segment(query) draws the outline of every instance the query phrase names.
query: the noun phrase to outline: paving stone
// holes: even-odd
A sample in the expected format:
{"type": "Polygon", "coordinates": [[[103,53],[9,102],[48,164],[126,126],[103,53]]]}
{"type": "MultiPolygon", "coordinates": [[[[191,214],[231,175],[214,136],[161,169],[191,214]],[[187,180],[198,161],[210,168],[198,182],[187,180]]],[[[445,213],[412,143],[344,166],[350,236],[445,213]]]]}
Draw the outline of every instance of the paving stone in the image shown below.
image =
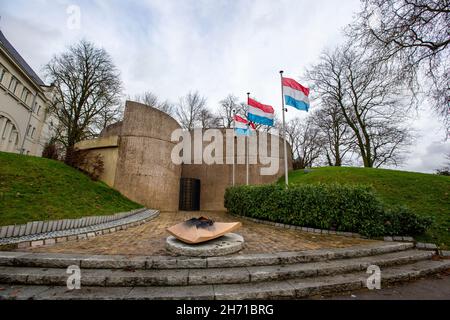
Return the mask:
{"type": "Polygon", "coordinates": [[[212,268],[223,267],[242,267],[258,265],[270,265],[277,264],[280,260],[278,254],[248,254],[244,255],[235,255],[219,257],[207,257],[207,263],[208,267],[212,268]]]}
{"type": "Polygon", "coordinates": [[[394,236],[393,239],[395,241],[401,241],[404,239],[400,236],[394,236]]]}
{"type": "Polygon", "coordinates": [[[43,295],[41,294],[51,288],[47,286],[28,286],[12,285],[7,286],[2,286],[2,290],[0,290],[0,300],[33,300],[38,299],[43,295]]]}
{"type": "Polygon", "coordinates": [[[31,234],[35,234],[37,233],[38,225],[39,222],[37,221],[33,221],[32,223],[31,234]]]}
{"type": "Polygon", "coordinates": [[[30,247],[31,246],[31,242],[30,241],[26,241],[24,242],[18,243],[17,246],[18,249],[25,249],[30,247]]]}
{"type": "Polygon", "coordinates": [[[414,242],[414,238],[412,237],[403,237],[403,241],[414,242]]]}
{"type": "Polygon", "coordinates": [[[443,250],[440,252],[443,257],[450,257],[450,251],[446,250],[443,250]]]}
{"type": "Polygon", "coordinates": [[[121,300],[126,299],[132,288],[127,287],[123,288],[112,288],[96,287],[82,286],[78,291],[77,289],[71,290],[64,286],[58,287],[50,287],[46,290],[42,292],[35,294],[34,297],[35,299],[44,300],[121,300]]]}
{"type": "Polygon", "coordinates": [[[31,232],[32,224],[33,223],[29,222],[26,224],[26,228],[25,235],[29,235],[31,232]]]}
{"type": "Polygon", "coordinates": [[[15,237],[19,234],[20,226],[18,226],[14,225],[12,232],[11,237],[15,237]]]}
{"type": "Polygon", "coordinates": [[[189,270],[189,278],[188,283],[191,285],[207,284],[222,283],[244,283],[250,281],[250,276],[249,271],[245,268],[225,268],[223,269],[213,268],[211,269],[197,269],[189,270]]]}
{"type": "Polygon", "coordinates": [[[84,257],[81,261],[81,268],[93,268],[116,269],[128,268],[137,269],[144,269],[146,265],[146,257],[130,257],[122,255],[112,255],[108,256],[104,255],[94,255],[92,256],[84,257]]]}
{"type": "Polygon", "coordinates": [[[387,237],[384,237],[384,241],[394,241],[393,237],[389,236],[385,236],[387,237]]]}
{"type": "Polygon", "coordinates": [[[286,281],[277,281],[279,282],[263,283],[239,284],[230,284],[214,285],[214,289],[215,299],[220,300],[245,300],[264,299],[264,300],[276,298],[291,298],[295,297],[295,289],[286,281]]]}
{"type": "Polygon", "coordinates": [[[146,268],[151,269],[172,269],[177,268],[177,259],[173,257],[161,256],[153,256],[148,258],[146,268]]]}
{"type": "Polygon", "coordinates": [[[58,237],[57,239],[56,237],[56,242],[59,243],[66,242],[68,238],[66,237],[58,237]]]}
{"type": "Polygon", "coordinates": [[[44,221],[43,224],[42,229],[42,233],[44,233],[48,231],[49,223],[49,221],[44,221]]]}
{"type": "Polygon", "coordinates": [[[79,234],[77,238],[78,238],[78,240],[88,239],[87,238],[87,234],[79,234]]]}
{"type": "Polygon", "coordinates": [[[177,258],[176,263],[177,264],[177,268],[186,268],[190,269],[195,268],[206,268],[207,266],[207,262],[206,258],[177,258]]]}
{"type": "Polygon", "coordinates": [[[7,231],[7,226],[2,226],[4,227],[0,227],[0,238],[2,238],[6,237],[7,231]]]}
{"type": "Polygon", "coordinates": [[[84,255],[76,254],[55,254],[47,253],[49,254],[41,253],[30,253],[21,255],[15,258],[15,264],[17,265],[29,267],[37,267],[60,268],[66,268],[71,265],[80,265],[80,260],[84,258],[84,255]]]}
{"type": "Polygon", "coordinates": [[[42,221],[38,221],[37,226],[36,234],[37,233],[42,233],[43,227],[44,222],[42,221]]]}
{"type": "Polygon", "coordinates": [[[31,244],[32,247],[35,247],[44,245],[44,241],[42,240],[35,240],[37,241],[32,241],[31,244]]]}
{"type": "Polygon", "coordinates": [[[56,243],[56,239],[54,238],[50,238],[52,239],[45,239],[44,241],[45,245],[54,245],[56,243]]]}
{"type": "Polygon", "coordinates": [[[0,265],[3,266],[10,266],[15,264],[15,258],[23,256],[28,254],[23,252],[4,251],[0,251],[0,265]]]}
{"type": "MultiPolygon", "coordinates": [[[[113,271],[106,279],[106,286],[182,286],[188,284],[188,277],[189,271],[180,269],[181,270],[138,270],[133,272],[119,271],[113,271]]],[[[98,270],[99,272],[103,272],[103,270],[98,270]]],[[[94,270],[88,270],[91,272],[94,270]]]]}
{"type": "Polygon", "coordinates": [[[335,292],[342,291],[348,291],[357,290],[362,288],[362,279],[356,274],[349,275],[339,275],[331,277],[325,277],[306,279],[298,279],[286,280],[295,290],[295,294],[296,298],[302,298],[313,295],[335,292]]]}
{"type": "Polygon", "coordinates": [[[247,269],[250,274],[250,281],[253,282],[270,281],[274,281],[286,279],[296,277],[303,277],[314,276],[317,274],[317,270],[311,265],[296,264],[298,265],[288,265],[266,266],[262,266],[248,267],[247,269]]]}

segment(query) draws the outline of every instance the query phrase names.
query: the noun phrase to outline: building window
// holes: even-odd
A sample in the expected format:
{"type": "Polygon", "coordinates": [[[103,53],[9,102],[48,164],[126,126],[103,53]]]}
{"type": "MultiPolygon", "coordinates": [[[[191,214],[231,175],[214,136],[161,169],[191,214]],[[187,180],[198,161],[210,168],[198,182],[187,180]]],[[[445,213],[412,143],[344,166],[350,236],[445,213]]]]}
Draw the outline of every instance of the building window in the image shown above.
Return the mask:
{"type": "Polygon", "coordinates": [[[13,76],[12,76],[9,84],[8,89],[14,93],[13,88],[16,88],[17,84],[17,81],[15,77],[13,76]]]}
{"type": "Polygon", "coordinates": [[[3,82],[4,76],[6,73],[6,72],[5,68],[1,65],[0,66],[0,83],[2,83],[3,82]]]}
{"type": "Polygon", "coordinates": [[[30,124],[27,129],[27,131],[26,135],[29,136],[30,136],[31,132],[31,130],[32,126],[30,124]]]}
{"type": "Polygon", "coordinates": [[[36,110],[36,114],[39,115],[40,113],[41,106],[39,105],[38,105],[36,110]]]}
{"type": "Polygon", "coordinates": [[[22,93],[21,98],[26,104],[27,102],[27,98],[28,100],[29,93],[28,88],[27,90],[24,86],[22,93]]]}
{"type": "Polygon", "coordinates": [[[36,127],[35,129],[34,126],[31,134],[31,138],[34,138],[35,132],[36,127]]]}

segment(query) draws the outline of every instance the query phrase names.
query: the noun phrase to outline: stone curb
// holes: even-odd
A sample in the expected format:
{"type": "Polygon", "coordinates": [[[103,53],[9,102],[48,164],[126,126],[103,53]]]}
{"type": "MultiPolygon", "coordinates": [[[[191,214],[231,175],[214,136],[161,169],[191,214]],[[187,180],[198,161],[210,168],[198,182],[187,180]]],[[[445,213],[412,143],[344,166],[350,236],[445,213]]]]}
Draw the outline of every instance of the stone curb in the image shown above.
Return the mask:
{"type": "MultiPolygon", "coordinates": [[[[434,261],[430,260],[432,253],[419,251],[389,254],[378,257],[362,257],[349,260],[343,260],[332,262],[325,262],[302,264],[287,266],[271,266],[239,268],[206,269],[146,270],[136,270],[82,269],[81,286],[88,286],[125,287],[132,286],[144,287],[159,286],[176,286],[211,285],[261,283],[273,281],[314,278],[318,277],[343,275],[349,273],[366,271],[369,265],[375,264],[384,270],[391,268],[397,268],[401,270],[403,265],[407,271],[410,264],[433,264],[450,266],[450,260],[434,261]]],[[[64,285],[67,280],[66,268],[23,268],[12,266],[14,267],[0,267],[0,282],[10,284],[45,285],[64,285]]]]}
{"type": "MultiPolygon", "coordinates": [[[[142,300],[226,300],[263,299],[267,300],[280,298],[287,299],[294,299],[305,298],[314,295],[365,289],[368,275],[364,272],[356,272],[339,275],[256,283],[212,285],[193,285],[174,287],[163,286],[143,287],[106,287],[82,286],[80,290],[68,290],[66,286],[27,285],[23,286],[14,285],[10,287],[3,285],[3,289],[0,293],[0,299],[31,300],[142,300]]],[[[442,261],[423,261],[409,266],[393,267],[385,270],[382,275],[381,286],[396,284],[418,279],[424,276],[441,272],[449,268],[450,264],[442,261]]]]}
{"type": "Polygon", "coordinates": [[[269,225],[282,228],[297,230],[305,232],[320,234],[338,235],[342,236],[358,238],[366,239],[366,237],[359,235],[361,234],[350,232],[345,232],[329,230],[325,229],[321,229],[306,227],[297,226],[285,224],[264,220],[243,216],[227,213],[233,216],[245,219],[253,222],[258,223],[269,225]]]}
{"type": "Polygon", "coordinates": [[[86,227],[119,220],[137,214],[146,210],[146,208],[141,208],[126,212],[116,213],[116,214],[105,216],[96,216],[84,217],[76,219],[48,220],[50,221],[34,221],[19,225],[9,225],[0,227],[0,240],[7,238],[15,238],[23,236],[31,236],[36,234],[74,229],[82,227],[86,227]]]}
{"type": "Polygon", "coordinates": [[[0,265],[7,266],[43,267],[56,268],[72,264],[87,269],[121,269],[125,268],[140,269],[185,269],[206,268],[210,269],[217,268],[242,267],[288,265],[301,263],[318,262],[346,259],[399,252],[413,249],[414,245],[410,243],[382,243],[378,244],[332,249],[309,250],[294,252],[287,252],[256,254],[237,254],[228,256],[203,258],[197,257],[148,256],[104,255],[71,254],[51,253],[39,253],[0,251],[0,265]]]}
{"type": "MultiPolygon", "coordinates": [[[[56,243],[92,238],[97,236],[127,229],[129,227],[133,227],[144,223],[160,215],[158,210],[139,209],[139,211],[133,210],[133,214],[121,214],[123,218],[112,221],[104,220],[105,222],[95,225],[85,226],[80,228],[65,230],[55,231],[12,238],[6,238],[0,239],[0,246],[5,245],[12,245],[17,249],[24,249],[30,247],[35,247],[45,245],[52,245],[56,243]]],[[[93,219],[98,217],[92,217],[92,221],[103,221],[101,220],[93,219]]],[[[64,224],[62,219],[59,224],[64,224]]]]}
{"type": "MultiPolygon", "coordinates": [[[[313,228],[296,226],[292,225],[285,224],[264,220],[243,216],[227,213],[233,216],[245,219],[253,222],[258,223],[289,229],[299,230],[300,231],[305,232],[322,234],[337,235],[357,238],[368,239],[368,238],[357,233],[347,232],[342,232],[323,229],[317,229],[313,228]]],[[[385,236],[382,241],[391,242],[410,242],[415,243],[415,238],[408,236],[385,236]]],[[[434,244],[430,243],[416,243],[416,248],[421,249],[428,250],[433,249],[438,250],[438,246],[434,244]]]]}

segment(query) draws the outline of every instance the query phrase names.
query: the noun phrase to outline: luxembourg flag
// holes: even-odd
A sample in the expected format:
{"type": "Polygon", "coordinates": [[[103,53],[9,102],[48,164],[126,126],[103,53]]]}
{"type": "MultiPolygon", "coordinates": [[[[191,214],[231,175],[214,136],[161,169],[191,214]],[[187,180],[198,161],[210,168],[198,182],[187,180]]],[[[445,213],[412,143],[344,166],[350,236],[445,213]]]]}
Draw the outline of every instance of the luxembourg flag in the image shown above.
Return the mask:
{"type": "Polygon", "coordinates": [[[303,86],[294,80],[292,79],[283,77],[282,80],[283,92],[286,106],[287,104],[299,110],[308,111],[310,106],[309,99],[309,92],[310,92],[309,88],[303,86]]]}
{"type": "Polygon", "coordinates": [[[238,115],[234,115],[234,119],[235,133],[237,135],[250,135],[251,133],[251,128],[254,129],[255,129],[255,127],[253,123],[243,118],[238,115]]]}
{"type": "Polygon", "coordinates": [[[272,106],[262,104],[253,99],[249,98],[248,99],[248,114],[247,116],[250,121],[256,123],[263,124],[261,125],[273,126],[274,110],[272,106]]]}

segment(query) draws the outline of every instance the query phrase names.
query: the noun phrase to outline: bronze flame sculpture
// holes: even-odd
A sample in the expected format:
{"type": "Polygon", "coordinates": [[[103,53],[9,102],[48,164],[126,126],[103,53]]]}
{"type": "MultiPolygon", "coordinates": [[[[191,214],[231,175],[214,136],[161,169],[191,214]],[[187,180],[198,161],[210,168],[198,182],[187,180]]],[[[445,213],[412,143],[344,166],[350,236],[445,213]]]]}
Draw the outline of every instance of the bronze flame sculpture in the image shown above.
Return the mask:
{"type": "Polygon", "coordinates": [[[167,230],[171,235],[184,242],[190,244],[195,244],[200,243],[214,239],[218,238],[239,228],[242,226],[241,222],[230,222],[232,223],[215,222],[205,217],[202,216],[198,218],[193,218],[180,223],[170,227],[167,230]]]}

